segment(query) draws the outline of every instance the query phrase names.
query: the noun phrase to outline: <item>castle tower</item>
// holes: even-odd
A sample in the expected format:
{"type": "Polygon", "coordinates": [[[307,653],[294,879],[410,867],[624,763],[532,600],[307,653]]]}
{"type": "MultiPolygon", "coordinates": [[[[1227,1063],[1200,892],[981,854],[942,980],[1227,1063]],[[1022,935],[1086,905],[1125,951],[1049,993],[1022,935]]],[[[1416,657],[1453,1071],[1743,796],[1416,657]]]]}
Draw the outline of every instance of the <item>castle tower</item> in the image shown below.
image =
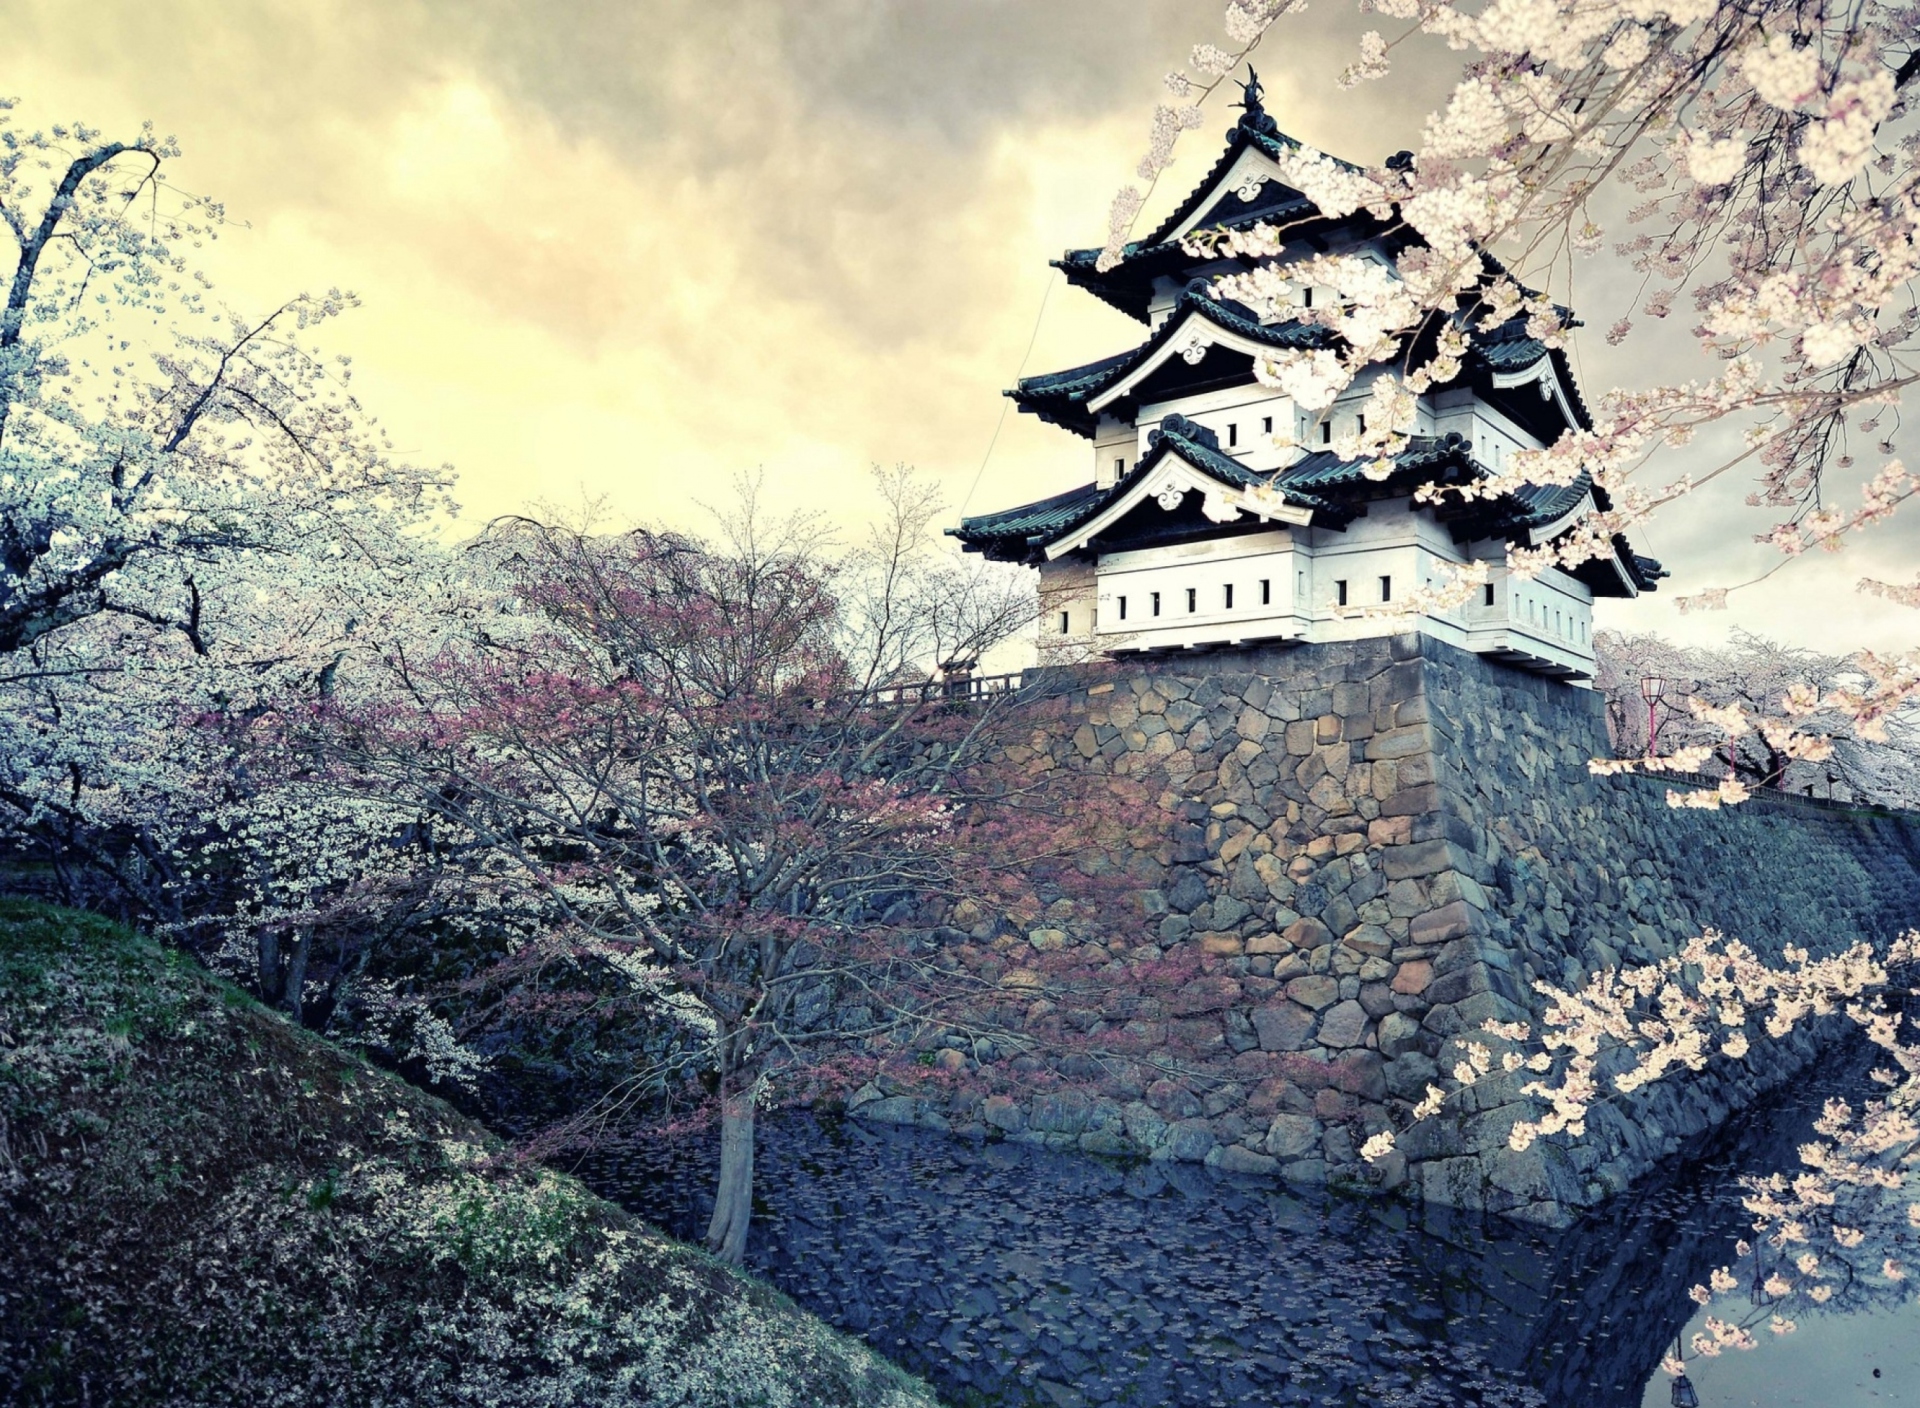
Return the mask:
{"type": "MultiPolygon", "coordinates": [[[[1482,478],[1522,448],[1541,448],[1590,421],[1565,354],[1530,336],[1522,319],[1476,334],[1457,378],[1418,397],[1416,430],[1384,480],[1367,474],[1372,459],[1342,460],[1331,446],[1361,425],[1372,381],[1364,375],[1326,410],[1312,413],[1254,377],[1255,358],[1275,348],[1334,348],[1334,333],[1308,320],[1269,322],[1211,292],[1217,277],[1253,268],[1251,259],[1188,254],[1180,242],[1194,231],[1283,224],[1289,236],[1282,264],[1329,252],[1374,259],[1387,268],[1418,235],[1364,211],[1332,219],[1281,180],[1277,156],[1296,145],[1262,108],[1256,79],[1224,151],[1208,174],[1153,233],[1128,245],[1118,266],[1099,272],[1097,250],[1072,250],[1055,263],[1071,282],[1146,325],[1148,336],[1131,350],[1081,367],[1025,378],[1009,394],[1021,409],[1084,438],[1093,452],[1088,481],[1048,499],[966,519],[952,532],[970,552],[1039,568],[1044,609],[1040,641],[1043,662],[1071,648],[1118,654],[1390,636],[1408,629],[1407,616],[1351,615],[1356,608],[1387,605],[1436,580],[1439,563],[1489,562],[1493,579],[1462,606],[1418,614],[1413,627],[1438,639],[1548,675],[1579,682],[1593,675],[1592,601],[1649,592],[1666,572],[1615,534],[1612,555],[1522,581],[1505,572],[1507,547],[1552,543],[1609,500],[1588,480],[1463,502],[1415,503],[1419,485],[1482,478]]],[[[1299,288],[1302,311],[1329,290],[1299,288]]]]}

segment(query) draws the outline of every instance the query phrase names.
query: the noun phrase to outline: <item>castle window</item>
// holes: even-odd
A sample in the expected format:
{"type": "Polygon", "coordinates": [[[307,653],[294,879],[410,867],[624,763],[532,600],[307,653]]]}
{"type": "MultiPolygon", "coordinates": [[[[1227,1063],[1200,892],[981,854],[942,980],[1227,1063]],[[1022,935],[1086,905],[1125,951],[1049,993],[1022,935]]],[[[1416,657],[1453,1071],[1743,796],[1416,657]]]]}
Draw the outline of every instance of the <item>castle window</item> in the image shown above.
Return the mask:
{"type": "Polygon", "coordinates": [[[1348,603],[1348,582],[1344,579],[1337,579],[1334,584],[1335,588],[1335,605],[1345,607],[1348,603]]]}
{"type": "Polygon", "coordinates": [[[1307,286],[1303,291],[1303,307],[1310,309],[1313,307],[1313,287],[1307,286]]]}
{"type": "Polygon", "coordinates": [[[1186,593],[1187,599],[1187,609],[1190,614],[1197,611],[1197,588],[1188,588],[1186,593]]]}
{"type": "Polygon", "coordinates": [[[1262,417],[1262,429],[1264,434],[1272,434],[1274,426],[1273,416],[1262,417]]]}
{"type": "Polygon", "coordinates": [[[1392,576],[1384,575],[1379,578],[1380,590],[1380,599],[1383,603],[1392,601],[1392,576]]]}
{"type": "Polygon", "coordinates": [[[1227,428],[1228,436],[1228,444],[1229,448],[1237,447],[1237,440],[1238,436],[1237,427],[1237,423],[1230,423],[1227,428]]]}
{"type": "Polygon", "coordinates": [[[1070,633],[1070,613],[1066,611],[1060,612],[1060,635],[1066,635],[1070,633]]]}
{"type": "Polygon", "coordinates": [[[1234,604],[1234,588],[1232,584],[1225,584],[1223,592],[1223,603],[1225,609],[1232,609],[1234,604]]]}
{"type": "Polygon", "coordinates": [[[1156,591],[1151,593],[1151,612],[1152,616],[1157,617],[1161,614],[1161,593],[1156,591]]]}
{"type": "Polygon", "coordinates": [[[1366,430],[1366,419],[1364,414],[1358,414],[1356,417],[1357,433],[1364,434],[1366,430]]]}
{"type": "Polygon", "coordinates": [[[1127,619],[1127,597],[1122,595],[1117,598],[1118,615],[1118,619],[1123,620],[1127,619]]]}
{"type": "Polygon", "coordinates": [[[1116,479],[1125,477],[1125,468],[1126,462],[1123,456],[1114,460],[1114,470],[1116,479]]]}
{"type": "Polygon", "coordinates": [[[1320,440],[1322,444],[1330,444],[1331,438],[1331,421],[1321,421],[1320,429],[1321,433],[1320,440]]]}
{"type": "Polygon", "coordinates": [[[1271,605],[1271,579],[1260,579],[1260,604],[1265,605],[1271,605]]]}
{"type": "Polygon", "coordinates": [[[1483,588],[1484,598],[1484,605],[1490,607],[1495,604],[1495,589],[1493,583],[1486,583],[1483,588]]]}

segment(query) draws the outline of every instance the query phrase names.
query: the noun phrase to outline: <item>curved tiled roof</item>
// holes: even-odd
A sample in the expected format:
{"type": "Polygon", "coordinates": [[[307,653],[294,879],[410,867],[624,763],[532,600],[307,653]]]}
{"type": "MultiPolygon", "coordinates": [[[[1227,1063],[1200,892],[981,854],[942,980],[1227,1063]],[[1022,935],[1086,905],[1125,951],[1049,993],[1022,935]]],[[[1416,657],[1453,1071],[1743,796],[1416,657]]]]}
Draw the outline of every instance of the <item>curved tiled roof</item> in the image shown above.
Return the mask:
{"type": "MultiPolygon", "coordinates": [[[[1408,484],[1478,479],[1490,472],[1472,456],[1472,443],[1458,434],[1413,437],[1394,458],[1394,471],[1383,481],[1367,475],[1370,460],[1342,460],[1331,451],[1316,451],[1276,471],[1258,471],[1222,451],[1213,432],[1177,415],[1168,417],[1154,433],[1151,448],[1128,474],[1107,490],[1090,483],[1049,498],[995,513],[967,518],[947,533],[994,560],[1037,563],[1047,547],[1126,497],[1166,454],[1175,453],[1193,467],[1233,488],[1265,486],[1278,490],[1288,502],[1313,511],[1316,525],[1341,529],[1368,497],[1406,493],[1408,484]]],[[[1568,485],[1528,485],[1496,499],[1470,502],[1443,516],[1469,539],[1513,538],[1529,529],[1549,525],[1574,509],[1591,489],[1585,477],[1568,485]]],[[[1634,554],[1624,536],[1615,535],[1613,544],[1620,569],[1640,591],[1652,591],[1666,571],[1657,561],[1634,554]]],[[[1608,595],[1606,577],[1576,569],[1597,591],[1608,595]]]]}
{"type": "MultiPolygon", "coordinates": [[[[1034,561],[1047,544],[1089,521],[1131,492],[1167,454],[1176,454],[1194,468],[1235,489],[1275,484],[1271,473],[1253,470],[1220,450],[1215,433],[1180,416],[1168,416],[1153,434],[1150,448],[1129,473],[1107,490],[1088,484],[1041,501],[994,513],[963,519],[959,527],[946,530],[971,550],[980,551],[997,560],[1034,561]]],[[[1286,500],[1317,512],[1338,513],[1338,507],[1329,500],[1303,491],[1283,490],[1286,500]]]]}
{"type": "Polygon", "coordinates": [[[1330,345],[1333,335],[1318,325],[1296,322],[1263,324],[1243,306],[1214,299],[1198,288],[1189,288],[1180,298],[1160,328],[1131,351],[1078,367],[1024,378],[1005,394],[1023,409],[1090,438],[1095,429],[1094,418],[1085,404],[1154,356],[1196,315],[1227,331],[1269,347],[1313,348],[1330,345]]]}

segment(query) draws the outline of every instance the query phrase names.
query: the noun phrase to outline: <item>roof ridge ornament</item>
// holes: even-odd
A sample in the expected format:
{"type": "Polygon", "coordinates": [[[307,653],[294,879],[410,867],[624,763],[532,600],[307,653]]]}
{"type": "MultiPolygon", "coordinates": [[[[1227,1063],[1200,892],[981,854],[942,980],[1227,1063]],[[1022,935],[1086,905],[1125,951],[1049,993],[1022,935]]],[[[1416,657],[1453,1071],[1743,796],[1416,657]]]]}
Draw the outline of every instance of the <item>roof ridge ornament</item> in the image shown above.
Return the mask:
{"type": "Polygon", "coordinates": [[[1262,100],[1264,96],[1264,87],[1258,78],[1256,70],[1249,63],[1247,79],[1240,84],[1243,90],[1243,101],[1236,105],[1242,108],[1250,115],[1263,112],[1262,100]]]}
{"type": "MultiPolygon", "coordinates": [[[[1263,109],[1264,86],[1259,79],[1256,70],[1249,63],[1247,79],[1241,82],[1243,101],[1236,105],[1244,110],[1237,127],[1266,136],[1278,135],[1278,128],[1273,118],[1263,109]]],[[[1234,134],[1230,131],[1228,135],[1230,140],[1234,134]]]]}
{"type": "Polygon", "coordinates": [[[1173,413],[1163,417],[1156,428],[1149,432],[1148,443],[1150,449],[1158,445],[1165,434],[1170,433],[1214,451],[1220,451],[1219,439],[1216,432],[1178,413],[1173,413]]]}

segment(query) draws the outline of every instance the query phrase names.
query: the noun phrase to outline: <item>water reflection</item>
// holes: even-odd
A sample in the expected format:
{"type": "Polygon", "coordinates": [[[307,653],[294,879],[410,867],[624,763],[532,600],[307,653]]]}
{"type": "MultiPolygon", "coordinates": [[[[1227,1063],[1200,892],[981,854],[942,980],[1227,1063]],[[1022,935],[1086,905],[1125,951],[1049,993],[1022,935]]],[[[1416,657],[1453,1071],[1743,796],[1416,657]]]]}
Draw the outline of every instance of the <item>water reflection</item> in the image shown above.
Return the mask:
{"type": "MultiPolygon", "coordinates": [[[[975,1145],[928,1133],[786,1115],[764,1131],[751,1264],[810,1309],[863,1337],[961,1404],[1096,1408],[1106,1405],[1533,1405],[1634,1408],[1667,1400],[1658,1360],[1696,1311],[1685,1291],[1723,1261],[1745,1221],[1734,1176],[1789,1167],[1823,1096],[1856,1082],[1859,1063],[1846,1055],[1772,1105],[1750,1113],[1722,1147],[1558,1235],[1474,1215],[1417,1212],[1397,1203],[1282,1188],[1181,1165],[1116,1166],[1011,1144],[975,1145]]],[[[581,1171],[597,1188],[684,1237],[704,1226],[713,1155],[703,1139],[598,1161],[581,1171]]],[[[1805,1361],[1830,1319],[1804,1321],[1792,1360],[1805,1361]]]]}

